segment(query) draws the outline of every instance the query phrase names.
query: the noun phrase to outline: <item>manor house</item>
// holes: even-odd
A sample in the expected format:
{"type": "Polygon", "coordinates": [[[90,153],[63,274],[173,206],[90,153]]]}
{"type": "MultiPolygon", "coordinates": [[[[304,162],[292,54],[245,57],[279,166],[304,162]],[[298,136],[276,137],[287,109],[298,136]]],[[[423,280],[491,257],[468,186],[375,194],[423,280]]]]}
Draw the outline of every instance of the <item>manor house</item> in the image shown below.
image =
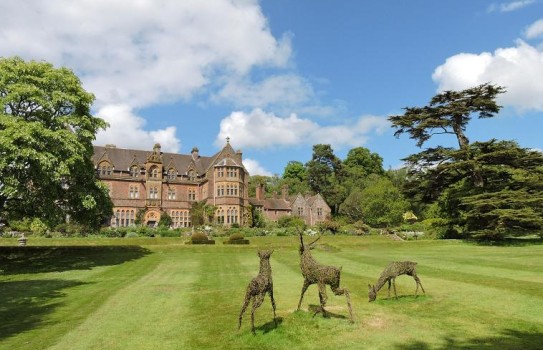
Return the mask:
{"type": "Polygon", "coordinates": [[[160,144],[155,144],[153,151],[148,151],[116,148],[114,145],[94,146],[93,160],[98,178],[107,185],[114,207],[114,214],[109,225],[116,227],[134,226],[138,212],[144,213],[141,218],[144,225],[156,226],[163,212],[171,215],[173,228],[184,227],[191,227],[190,209],[195,201],[203,201],[216,207],[214,223],[229,226],[233,224],[246,225],[248,220],[250,202],[258,210],[262,211],[267,219],[275,221],[282,216],[294,214],[302,216],[310,226],[329,216],[330,210],[320,195],[309,197],[299,195],[292,199],[292,204],[286,197],[286,188],[283,192],[282,198],[264,199],[263,188],[257,188],[257,198],[248,198],[248,186],[249,174],[243,165],[241,151],[234,151],[227,137],[226,145],[212,157],[200,156],[198,148],[193,148],[190,154],[179,154],[162,152],[160,144]]]}

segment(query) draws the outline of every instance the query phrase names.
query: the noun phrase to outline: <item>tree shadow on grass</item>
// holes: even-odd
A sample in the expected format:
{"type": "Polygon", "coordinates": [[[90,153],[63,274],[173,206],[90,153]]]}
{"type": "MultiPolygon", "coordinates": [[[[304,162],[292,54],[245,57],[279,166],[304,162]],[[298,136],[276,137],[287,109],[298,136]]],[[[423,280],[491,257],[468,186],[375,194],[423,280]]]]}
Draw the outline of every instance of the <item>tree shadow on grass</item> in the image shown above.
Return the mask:
{"type": "Polygon", "coordinates": [[[442,345],[436,347],[420,341],[415,341],[403,344],[397,344],[393,349],[404,350],[428,350],[432,349],[441,350],[466,350],[470,349],[487,350],[492,350],[496,349],[505,350],[514,350],[518,349],[529,350],[538,350],[542,348],[543,340],[543,333],[528,332],[524,332],[508,329],[504,329],[498,335],[490,337],[482,337],[463,340],[458,340],[452,337],[445,337],[442,345]]]}
{"type": "Polygon", "coordinates": [[[506,238],[502,240],[497,241],[485,240],[466,240],[466,242],[476,245],[483,246],[492,246],[515,247],[519,247],[539,245],[543,245],[543,238],[533,237],[509,237],[511,238],[506,238]]]}
{"type": "Polygon", "coordinates": [[[104,266],[115,265],[141,258],[151,252],[147,249],[137,246],[63,246],[59,247],[41,246],[28,246],[26,247],[0,247],[0,272],[7,275],[16,274],[34,273],[57,272],[72,270],[87,270],[97,266],[104,266]]]}
{"type": "Polygon", "coordinates": [[[53,311],[58,307],[62,305],[61,298],[66,295],[61,290],[84,284],[84,282],[55,279],[48,279],[46,280],[14,281],[0,282],[0,340],[34,328],[44,321],[45,316],[53,311]]]}

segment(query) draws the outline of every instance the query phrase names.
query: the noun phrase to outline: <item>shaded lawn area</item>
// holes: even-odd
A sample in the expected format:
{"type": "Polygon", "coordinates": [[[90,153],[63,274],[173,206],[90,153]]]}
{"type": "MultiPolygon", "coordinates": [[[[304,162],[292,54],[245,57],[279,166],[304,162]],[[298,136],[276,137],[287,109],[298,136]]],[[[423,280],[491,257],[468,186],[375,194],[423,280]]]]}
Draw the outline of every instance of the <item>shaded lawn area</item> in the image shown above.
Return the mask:
{"type": "MultiPolygon", "coordinates": [[[[186,246],[178,239],[48,239],[41,245],[39,239],[29,241],[38,246],[0,248],[0,349],[292,349],[335,348],[358,349],[540,349],[543,342],[543,245],[531,244],[496,246],[477,245],[456,241],[391,241],[381,237],[327,237],[322,238],[312,254],[320,263],[342,267],[342,285],[350,290],[355,318],[354,324],[349,322],[345,297],[335,296],[328,287],[327,319],[314,314],[319,302],[317,287],[312,285],[307,291],[300,311],[296,311],[303,281],[299,268],[298,241],[296,237],[254,237],[249,246],[186,246]],[[241,330],[237,332],[237,320],[247,284],[258,272],[259,261],[256,253],[259,248],[276,249],[271,258],[278,320],[275,326],[268,296],[255,315],[256,336],[250,333],[250,307],[245,314],[241,330]],[[399,299],[388,298],[385,285],[374,303],[368,303],[367,284],[374,284],[386,263],[397,260],[418,261],[417,270],[427,294],[415,298],[415,281],[409,276],[398,276],[396,283],[399,299]]],[[[0,245],[15,243],[2,239],[0,245]]]]}

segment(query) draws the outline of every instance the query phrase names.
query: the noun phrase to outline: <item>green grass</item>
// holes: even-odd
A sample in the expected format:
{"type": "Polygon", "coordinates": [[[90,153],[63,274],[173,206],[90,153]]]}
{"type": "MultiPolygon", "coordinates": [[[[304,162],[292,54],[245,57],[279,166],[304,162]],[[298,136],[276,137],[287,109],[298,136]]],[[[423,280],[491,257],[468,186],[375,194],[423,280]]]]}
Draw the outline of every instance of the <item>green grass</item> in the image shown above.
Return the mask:
{"type": "Polygon", "coordinates": [[[303,280],[300,271],[296,237],[253,237],[249,246],[223,245],[220,239],[215,246],[191,246],[176,238],[88,239],[29,239],[27,247],[17,247],[16,239],[0,239],[0,349],[256,349],[311,349],[315,348],[372,349],[541,349],[543,342],[543,244],[484,246],[456,241],[391,241],[381,237],[323,237],[312,254],[323,264],[342,266],[342,285],[350,290],[355,318],[355,323],[349,323],[345,297],[335,295],[327,288],[329,318],[312,315],[318,303],[317,286],[311,286],[306,293],[301,312],[296,309],[303,280]],[[241,330],[237,331],[237,320],[247,284],[258,272],[257,248],[275,248],[271,260],[277,306],[278,326],[273,324],[271,305],[268,296],[255,315],[256,335],[250,332],[250,309],[245,313],[241,330]],[[394,260],[411,260],[419,262],[417,270],[427,294],[414,298],[415,283],[411,277],[401,276],[396,280],[400,300],[388,299],[386,289],[381,290],[375,303],[367,303],[367,283],[373,284],[386,264],[394,260]]]}

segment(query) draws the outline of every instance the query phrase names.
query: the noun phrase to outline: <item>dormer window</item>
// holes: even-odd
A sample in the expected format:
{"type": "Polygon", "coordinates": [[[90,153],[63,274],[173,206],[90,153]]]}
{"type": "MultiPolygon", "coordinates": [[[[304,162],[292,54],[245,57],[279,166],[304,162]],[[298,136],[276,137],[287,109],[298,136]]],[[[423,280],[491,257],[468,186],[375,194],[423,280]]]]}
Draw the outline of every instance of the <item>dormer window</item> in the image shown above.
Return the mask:
{"type": "Polygon", "coordinates": [[[105,176],[110,176],[112,173],[112,167],[109,163],[105,162],[103,162],[98,166],[97,171],[98,175],[105,176]]]}
{"type": "Polygon", "coordinates": [[[176,174],[175,169],[171,168],[168,171],[167,176],[169,181],[170,180],[175,180],[176,178],[176,174]]]}
{"type": "Polygon", "coordinates": [[[134,165],[130,167],[130,176],[134,177],[138,177],[139,173],[139,169],[137,165],[134,165]]]}
{"type": "Polygon", "coordinates": [[[195,179],[195,172],[192,170],[191,169],[188,173],[188,177],[190,181],[194,181],[195,179]]]}

